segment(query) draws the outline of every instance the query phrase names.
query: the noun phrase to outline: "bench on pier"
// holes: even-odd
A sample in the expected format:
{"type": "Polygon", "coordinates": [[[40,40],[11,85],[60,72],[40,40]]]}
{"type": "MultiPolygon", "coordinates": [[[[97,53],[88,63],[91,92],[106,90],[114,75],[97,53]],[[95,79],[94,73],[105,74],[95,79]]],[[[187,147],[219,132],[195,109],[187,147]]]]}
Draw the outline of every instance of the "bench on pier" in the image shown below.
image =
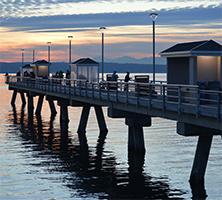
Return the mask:
{"type": "Polygon", "coordinates": [[[141,85],[137,84],[136,86],[135,84],[135,89],[136,95],[141,96],[146,96],[150,95],[150,92],[153,96],[154,95],[158,94],[155,92],[155,88],[149,85],[148,86],[149,80],[149,75],[136,75],[135,78],[135,83],[142,83],[141,85]],[[146,84],[143,84],[144,83],[146,84]]]}
{"type": "Polygon", "coordinates": [[[118,83],[113,81],[112,80],[112,74],[107,74],[106,77],[106,81],[109,83],[106,83],[106,89],[109,90],[117,90],[118,88],[118,83]]]}

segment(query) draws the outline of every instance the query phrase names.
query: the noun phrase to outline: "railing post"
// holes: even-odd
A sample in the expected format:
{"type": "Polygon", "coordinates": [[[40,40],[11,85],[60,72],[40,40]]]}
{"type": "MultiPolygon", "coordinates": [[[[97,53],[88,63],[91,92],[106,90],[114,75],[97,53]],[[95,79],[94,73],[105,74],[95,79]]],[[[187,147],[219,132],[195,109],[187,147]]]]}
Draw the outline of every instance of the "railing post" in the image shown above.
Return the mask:
{"type": "Polygon", "coordinates": [[[82,88],[81,85],[82,84],[81,80],[79,81],[77,81],[77,85],[79,85],[80,97],[81,95],[82,88]]]}
{"type": "Polygon", "coordinates": [[[87,98],[88,94],[88,83],[86,79],[85,84],[85,92],[86,90],[85,95],[87,98]]]}
{"type": "Polygon", "coordinates": [[[218,116],[217,117],[219,122],[221,119],[221,94],[222,93],[218,92],[218,100],[217,105],[218,103],[217,107],[218,105],[218,113],[217,114],[218,116]]]}
{"type": "Polygon", "coordinates": [[[163,110],[165,113],[166,105],[166,94],[165,96],[166,89],[164,85],[161,86],[162,90],[163,94],[162,92],[163,98],[163,110]]]}
{"type": "Polygon", "coordinates": [[[129,83],[126,83],[126,103],[128,106],[129,100],[129,83]]]}
{"type": "Polygon", "coordinates": [[[94,83],[92,81],[92,98],[95,99],[95,92],[94,87],[94,83]]]}
{"type": "Polygon", "coordinates": [[[73,83],[74,85],[73,89],[74,91],[74,96],[76,96],[76,90],[77,84],[75,79],[73,83]]]}
{"type": "Polygon", "coordinates": [[[99,99],[101,100],[102,99],[101,92],[101,83],[99,83],[99,99]]]}
{"type": "Polygon", "coordinates": [[[108,81],[107,85],[108,83],[107,88],[108,86],[108,101],[110,101],[110,85],[108,81]]]}
{"type": "Polygon", "coordinates": [[[69,96],[71,100],[71,80],[68,80],[69,90],[69,96]]]}
{"type": "Polygon", "coordinates": [[[196,113],[196,117],[199,117],[200,111],[200,89],[198,86],[197,91],[197,100],[196,113]]]}
{"type": "Polygon", "coordinates": [[[178,86],[178,112],[179,116],[181,113],[181,109],[182,99],[181,90],[181,86],[178,86]]]}
{"type": "Polygon", "coordinates": [[[136,88],[138,89],[137,97],[136,101],[137,99],[137,103],[136,105],[138,108],[139,102],[140,90],[140,86],[137,82],[136,88]]]}
{"type": "Polygon", "coordinates": [[[153,108],[152,107],[152,86],[153,85],[149,84],[149,109],[153,108]]]}
{"type": "Polygon", "coordinates": [[[60,81],[60,94],[62,91],[62,80],[61,77],[59,83],[60,81]]]}
{"type": "Polygon", "coordinates": [[[116,95],[116,102],[118,102],[118,82],[117,82],[116,95]]]}

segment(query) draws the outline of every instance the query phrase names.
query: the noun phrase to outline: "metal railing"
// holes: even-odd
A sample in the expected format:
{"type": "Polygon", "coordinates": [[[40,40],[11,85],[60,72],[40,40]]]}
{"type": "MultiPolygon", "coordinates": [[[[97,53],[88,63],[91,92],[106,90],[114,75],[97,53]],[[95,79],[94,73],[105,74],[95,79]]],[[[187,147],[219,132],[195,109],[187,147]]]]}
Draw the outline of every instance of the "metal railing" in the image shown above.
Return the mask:
{"type": "Polygon", "coordinates": [[[109,103],[121,103],[135,105],[135,108],[142,107],[145,109],[160,109],[164,112],[169,111],[177,112],[179,116],[184,113],[196,115],[196,117],[204,116],[205,117],[212,117],[218,120],[221,120],[222,91],[201,90],[198,86],[192,85],[184,85],[164,84],[162,83],[158,84],[136,83],[134,82],[130,83],[105,81],[97,82],[88,82],[84,80],[77,80],[53,78],[45,79],[39,78],[33,79],[25,77],[8,76],[7,81],[10,86],[13,86],[19,89],[30,90],[34,90],[53,93],[56,97],[56,94],[64,95],[68,98],[74,98],[77,96],[95,99],[109,103]]]}

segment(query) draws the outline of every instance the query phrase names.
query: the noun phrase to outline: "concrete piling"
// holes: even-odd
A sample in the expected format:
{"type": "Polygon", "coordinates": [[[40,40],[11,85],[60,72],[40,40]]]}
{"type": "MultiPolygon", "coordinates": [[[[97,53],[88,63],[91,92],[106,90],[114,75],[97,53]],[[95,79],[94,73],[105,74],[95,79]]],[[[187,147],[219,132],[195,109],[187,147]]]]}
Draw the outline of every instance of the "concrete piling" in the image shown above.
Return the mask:
{"type": "Polygon", "coordinates": [[[22,102],[22,103],[23,108],[26,104],[26,100],[25,97],[24,92],[20,92],[20,94],[22,102]]]}
{"type": "Polygon", "coordinates": [[[17,90],[13,90],[13,93],[11,101],[11,105],[14,106],[15,104],[16,99],[17,95],[17,90]]]}
{"type": "Polygon", "coordinates": [[[211,146],[213,137],[213,135],[210,135],[206,136],[199,136],[198,142],[197,145],[196,152],[195,156],[191,173],[190,180],[191,181],[203,181],[204,179],[205,174],[208,160],[211,146]]]}
{"type": "Polygon", "coordinates": [[[194,199],[205,199],[207,196],[205,188],[205,180],[204,180],[206,169],[210,151],[211,146],[213,137],[213,135],[212,135],[199,136],[199,137],[195,156],[191,173],[190,178],[190,185],[192,190],[193,198],[194,199]]]}
{"type": "Polygon", "coordinates": [[[103,112],[103,110],[101,106],[94,106],[95,111],[96,115],[99,128],[100,129],[99,140],[103,140],[101,141],[105,140],[106,136],[107,136],[108,130],[106,124],[105,118],[103,112]]]}
{"type": "Polygon", "coordinates": [[[86,129],[89,116],[90,110],[90,105],[87,105],[87,104],[83,106],[81,115],[79,124],[77,132],[79,137],[80,146],[81,150],[82,148],[84,153],[85,150],[88,150],[88,147],[86,135],[86,129]]]}
{"type": "Polygon", "coordinates": [[[37,107],[36,110],[35,114],[37,115],[41,115],[42,105],[43,105],[44,95],[40,95],[38,99],[37,107]]]}
{"type": "Polygon", "coordinates": [[[60,110],[60,121],[61,125],[65,125],[69,123],[68,108],[68,102],[62,100],[59,102],[60,110]]]}
{"type": "Polygon", "coordinates": [[[89,116],[91,106],[90,108],[90,105],[84,105],[82,109],[82,110],[79,126],[77,132],[78,134],[85,135],[86,133],[86,128],[89,116]]]}
{"type": "Polygon", "coordinates": [[[151,126],[151,118],[149,117],[143,117],[139,118],[140,120],[136,117],[128,117],[130,118],[126,118],[126,125],[128,125],[128,151],[132,151],[141,153],[145,153],[144,135],[143,131],[143,127],[150,126],[151,126]]]}
{"type": "Polygon", "coordinates": [[[128,126],[128,149],[129,151],[142,152],[140,153],[145,152],[144,135],[143,131],[143,127],[142,125],[137,123],[138,120],[135,118],[128,118],[126,119],[126,123],[128,126]]]}
{"type": "Polygon", "coordinates": [[[47,99],[51,112],[51,115],[56,115],[57,113],[54,103],[54,101],[50,99],[47,99]]]}
{"type": "Polygon", "coordinates": [[[33,123],[33,117],[34,107],[34,103],[33,98],[34,98],[32,94],[33,93],[27,93],[28,103],[28,119],[29,125],[30,127],[33,123]]]}

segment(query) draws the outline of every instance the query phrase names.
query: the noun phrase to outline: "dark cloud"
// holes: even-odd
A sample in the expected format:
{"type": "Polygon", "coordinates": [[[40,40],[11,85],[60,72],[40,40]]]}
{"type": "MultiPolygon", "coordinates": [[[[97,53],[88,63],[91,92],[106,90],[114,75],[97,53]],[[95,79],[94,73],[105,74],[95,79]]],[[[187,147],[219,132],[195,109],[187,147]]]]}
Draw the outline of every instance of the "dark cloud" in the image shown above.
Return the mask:
{"type": "MultiPolygon", "coordinates": [[[[128,13],[119,13],[97,14],[68,15],[47,16],[35,17],[13,18],[9,18],[6,20],[1,22],[1,26],[9,28],[13,31],[20,31],[43,32],[66,32],[83,31],[84,29],[88,30],[87,28],[93,29],[102,26],[112,27],[113,26],[141,25],[147,25],[151,23],[151,21],[149,18],[148,13],[142,12],[130,12],[128,13]],[[61,30],[66,29],[68,30],[61,30]]],[[[211,7],[205,8],[202,7],[198,8],[189,8],[169,10],[163,10],[159,11],[159,16],[157,22],[158,25],[173,26],[185,26],[194,28],[198,25],[205,26],[212,28],[221,28],[221,24],[215,25],[210,24],[213,23],[221,23],[222,15],[221,7],[211,7]]]]}

